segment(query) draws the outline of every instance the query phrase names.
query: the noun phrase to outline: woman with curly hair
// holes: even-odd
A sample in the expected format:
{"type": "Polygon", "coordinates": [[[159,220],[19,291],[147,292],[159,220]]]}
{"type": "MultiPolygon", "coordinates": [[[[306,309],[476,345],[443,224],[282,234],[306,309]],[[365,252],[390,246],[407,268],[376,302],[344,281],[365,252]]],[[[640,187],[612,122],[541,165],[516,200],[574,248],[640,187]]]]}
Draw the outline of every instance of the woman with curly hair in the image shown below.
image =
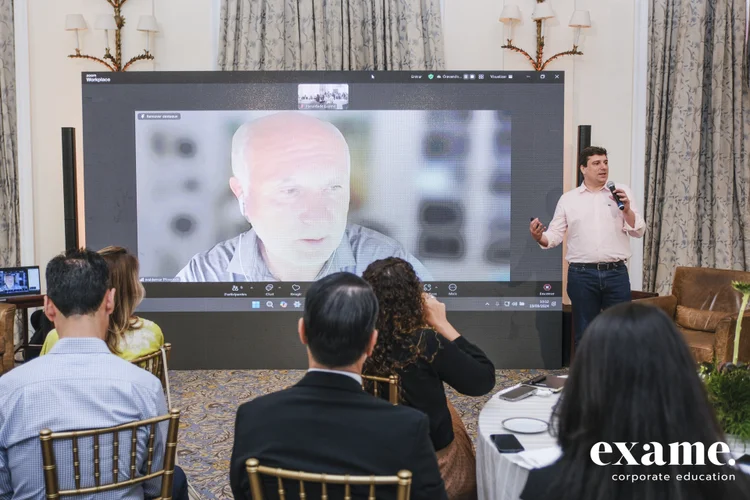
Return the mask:
{"type": "MultiPolygon", "coordinates": [[[[161,328],[155,322],[135,316],[135,310],[142,300],[145,292],[139,280],[139,264],[137,258],[121,247],[110,246],[97,251],[107,262],[109,268],[110,286],[115,289],[114,309],[109,318],[109,325],[106,339],[106,343],[111,352],[126,360],[130,361],[157,350],[165,343],[161,328]]],[[[58,340],[57,330],[52,330],[46,337],[41,353],[43,355],[47,354],[58,340]]]]}
{"type": "Polygon", "coordinates": [[[371,263],[362,276],[372,287],[379,301],[379,314],[377,322],[378,339],[372,355],[365,363],[364,373],[368,375],[387,376],[395,373],[400,376],[402,402],[429,415],[430,433],[448,495],[451,500],[476,498],[476,470],[473,446],[460,417],[445,396],[444,382],[460,393],[472,396],[481,396],[491,391],[495,384],[495,367],[481,350],[463,337],[447,320],[445,306],[431,295],[423,294],[423,287],[411,264],[401,258],[388,258],[371,263]]]}

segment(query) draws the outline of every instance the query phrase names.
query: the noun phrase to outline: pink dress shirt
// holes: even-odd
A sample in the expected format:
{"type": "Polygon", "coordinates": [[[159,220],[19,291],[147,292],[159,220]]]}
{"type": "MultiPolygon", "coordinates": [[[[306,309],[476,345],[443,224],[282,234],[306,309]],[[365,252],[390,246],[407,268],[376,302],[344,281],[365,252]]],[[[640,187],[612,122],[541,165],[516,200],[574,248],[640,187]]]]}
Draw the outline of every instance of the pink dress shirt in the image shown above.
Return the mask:
{"type": "Polygon", "coordinates": [[[630,201],[630,208],[635,214],[634,228],[627,224],[622,211],[618,209],[616,202],[612,200],[610,191],[605,187],[595,192],[590,190],[582,183],[579,187],[564,193],[558,202],[554,216],[543,235],[548,239],[548,246],[543,248],[552,248],[560,244],[567,233],[567,252],[565,258],[570,263],[588,263],[613,262],[629,259],[631,255],[629,237],[641,238],[645,231],[645,221],[636,208],[631,190],[626,185],[616,184],[616,188],[623,189],[630,201]]]}

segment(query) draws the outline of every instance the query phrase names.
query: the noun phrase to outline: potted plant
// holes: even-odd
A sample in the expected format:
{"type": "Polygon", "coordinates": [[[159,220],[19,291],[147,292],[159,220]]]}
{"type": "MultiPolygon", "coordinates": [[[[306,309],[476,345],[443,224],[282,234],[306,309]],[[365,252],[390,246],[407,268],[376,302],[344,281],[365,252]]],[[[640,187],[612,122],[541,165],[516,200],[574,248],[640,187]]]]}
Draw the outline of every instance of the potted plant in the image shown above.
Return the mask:
{"type": "Polygon", "coordinates": [[[750,283],[734,282],[731,286],[743,295],[735,332],[733,362],[719,365],[715,363],[703,363],[700,368],[700,373],[705,383],[709,398],[721,427],[727,435],[727,441],[733,441],[732,448],[736,451],[744,451],[750,449],[750,364],[738,362],[742,323],[742,319],[750,298],[750,283]]]}

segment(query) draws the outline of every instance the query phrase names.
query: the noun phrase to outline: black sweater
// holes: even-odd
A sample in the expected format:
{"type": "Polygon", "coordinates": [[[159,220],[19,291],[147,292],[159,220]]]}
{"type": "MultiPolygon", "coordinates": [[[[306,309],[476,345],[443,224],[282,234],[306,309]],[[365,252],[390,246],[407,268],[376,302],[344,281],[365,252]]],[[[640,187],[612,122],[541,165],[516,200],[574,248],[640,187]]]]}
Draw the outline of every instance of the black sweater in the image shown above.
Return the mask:
{"type": "Polygon", "coordinates": [[[443,449],[453,441],[454,437],[450,414],[447,404],[443,381],[458,392],[470,396],[481,396],[490,392],[495,386],[495,367],[481,349],[471,343],[462,336],[451,342],[432,330],[424,331],[425,341],[425,360],[421,356],[417,362],[408,366],[399,373],[404,397],[404,403],[427,414],[430,424],[430,436],[436,451],[443,449]]]}

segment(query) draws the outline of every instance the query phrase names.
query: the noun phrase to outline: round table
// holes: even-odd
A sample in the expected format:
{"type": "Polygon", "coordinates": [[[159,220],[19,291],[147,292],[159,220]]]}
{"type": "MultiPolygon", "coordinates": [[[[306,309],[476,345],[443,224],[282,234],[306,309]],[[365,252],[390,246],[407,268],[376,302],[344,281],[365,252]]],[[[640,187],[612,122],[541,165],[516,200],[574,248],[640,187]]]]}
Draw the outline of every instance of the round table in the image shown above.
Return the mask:
{"type": "MultiPolygon", "coordinates": [[[[513,417],[530,417],[550,422],[553,407],[559,399],[560,393],[545,397],[535,395],[519,401],[511,402],[500,399],[498,395],[519,387],[520,384],[499,392],[490,399],[480,413],[478,421],[478,434],[476,452],[477,482],[479,500],[518,500],[528,477],[528,471],[534,468],[543,467],[556,461],[560,454],[555,438],[548,432],[536,434],[525,434],[513,433],[504,428],[502,424],[503,420],[513,417]],[[498,452],[490,438],[491,434],[509,434],[514,434],[526,450],[515,454],[498,452]]],[[[728,435],[727,441],[735,459],[749,452],[748,446],[728,435]]],[[[740,469],[750,475],[750,466],[742,465],[740,469]]]]}
{"type": "Polygon", "coordinates": [[[525,434],[513,433],[526,450],[520,454],[499,453],[490,438],[491,434],[504,434],[512,433],[503,427],[502,420],[513,417],[527,417],[536,418],[549,422],[553,407],[559,399],[559,393],[545,397],[534,395],[519,401],[511,402],[500,399],[498,395],[521,386],[520,384],[496,393],[484,407],[480,413],[478,421],[477,458],[476,462],[478,493],[479,500],[513,500],[518,499],[524,487],[530,469],[546,465],[555,461],[559,455],[559,449],[556,445],[556,439],[547,432],[536,434],[525,434]]]}

